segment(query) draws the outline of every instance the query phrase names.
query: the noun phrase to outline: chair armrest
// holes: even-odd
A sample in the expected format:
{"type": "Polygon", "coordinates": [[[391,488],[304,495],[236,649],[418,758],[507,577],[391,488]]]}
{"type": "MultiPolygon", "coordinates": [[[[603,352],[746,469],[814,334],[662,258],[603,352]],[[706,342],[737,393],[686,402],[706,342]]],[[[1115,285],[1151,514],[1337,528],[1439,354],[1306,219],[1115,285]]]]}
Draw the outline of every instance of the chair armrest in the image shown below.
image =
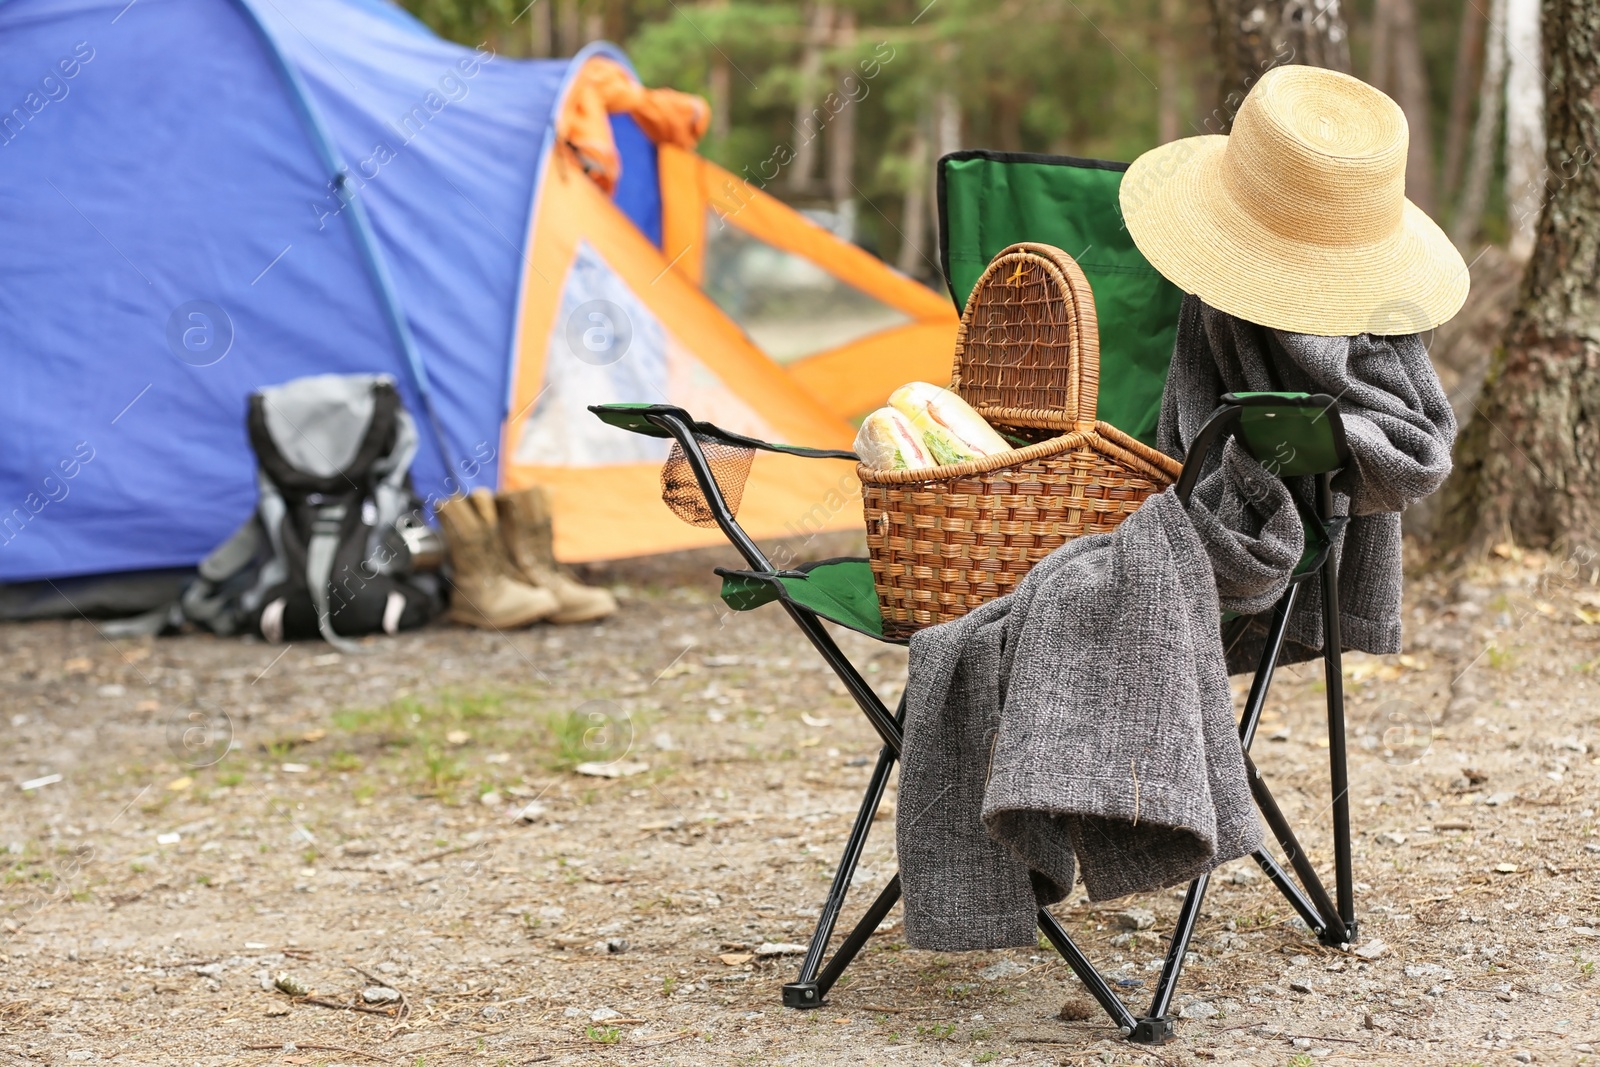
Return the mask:
{"type": "Polygon", "coordinates": [[[1327,395],[1290,392],[1227,393],[1191,443],[1176,489],[1179,500],[1186,505],[1210,454],[1230,437],[1237,437],[1246,450],[1273,474],[1282,477],[1332,473],[1349,463],[1349,449],[1336,399],[1327,395]]]}
{"type": "Polygon", "coordinates": [[[639,403],[613,403],[589,406],[589,410],[607,424],[627,431],[660,438],[671,438],[677,436],[668,427],[669,422],[683,425],[696,436],[709,438],[732,446],[808,458],[860,460],[853,451],[821,449],[764,441],[721,428],[712,423],[695,420],[685,409],[674,405],[639,403]]]}

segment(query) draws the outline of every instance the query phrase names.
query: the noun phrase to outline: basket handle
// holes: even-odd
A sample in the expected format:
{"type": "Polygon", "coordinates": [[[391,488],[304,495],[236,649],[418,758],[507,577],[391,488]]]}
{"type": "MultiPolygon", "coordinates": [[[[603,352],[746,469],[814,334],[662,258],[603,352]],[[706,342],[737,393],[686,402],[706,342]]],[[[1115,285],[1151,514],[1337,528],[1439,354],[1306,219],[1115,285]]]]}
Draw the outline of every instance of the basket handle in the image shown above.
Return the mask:
{"type": "MultiPolygon", "coordinates": [[[[974,298],[984,295],[993,274],[1015,270],[1024,255],[1035,264],[1043,258],[1046,270],[1058,271],[1067,302],[1068,351],[1066,373],[1066,396],[1064,404],[1045,410],[1004,409],[1008,419],[1019,424],[1035,424],[1079,431],[1092,430],[1096,424],[1100,362],[1098,324],[1092,287],[1076,261],[1062,249],[1045,243],[1023,242],[1010,245],[993,258],[972,290],[974,298]]],[[[968,331],[975,301],[970,297],[959,331],[952,387],[960,393],[961,375],[968,331]]],[[[999,406],[980,398],[974,406],[981,411],[999,406]]]]}

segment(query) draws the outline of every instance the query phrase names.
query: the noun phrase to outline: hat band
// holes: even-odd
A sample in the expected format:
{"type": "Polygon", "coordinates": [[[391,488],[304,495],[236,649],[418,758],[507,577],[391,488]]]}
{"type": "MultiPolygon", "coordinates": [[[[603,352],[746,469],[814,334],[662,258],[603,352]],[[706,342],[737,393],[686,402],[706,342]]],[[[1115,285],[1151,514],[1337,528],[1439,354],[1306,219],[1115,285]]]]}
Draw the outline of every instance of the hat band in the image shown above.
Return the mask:
{"type": "Polygon", "coordinates": [[[1328,247],[1363,247],[1389,238],[1401,229],[1404,206],[1403,171],[1398,182],[1372,173],[1373,167],[1337,163],[1324,159],[1318,167],[1296,153],[1286,151],[1236,130],[1223,151],[1220,170],[1223,188],[1238,209],[1265,228],[1287,239],[1328,247]]]}

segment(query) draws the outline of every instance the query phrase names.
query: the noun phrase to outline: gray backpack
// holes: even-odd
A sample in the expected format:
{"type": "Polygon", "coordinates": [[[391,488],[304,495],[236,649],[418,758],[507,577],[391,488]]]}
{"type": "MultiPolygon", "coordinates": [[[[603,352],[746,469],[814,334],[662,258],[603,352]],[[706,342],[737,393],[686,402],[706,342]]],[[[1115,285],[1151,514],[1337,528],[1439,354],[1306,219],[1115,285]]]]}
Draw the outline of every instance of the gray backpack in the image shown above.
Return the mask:
{"type": "Polygon", "coordinates": [[[409,471],[419,443],[414,422],[403,406],[391,378],[384,375],[324,375],[299,379],[255,392],[249,400],[248,431],[257,462],[258,502],[253,516],[200,563],[197,576],[153,629],[172,629],[186,620],[223,635],[251,633],[273,642],[320,637],[341,650],[353,650],[352,636],[417,628],[432,619],[443,606],[435,568],[443,550],[437,534],[423,519],[423,504],[411,486],[409,471]]]}

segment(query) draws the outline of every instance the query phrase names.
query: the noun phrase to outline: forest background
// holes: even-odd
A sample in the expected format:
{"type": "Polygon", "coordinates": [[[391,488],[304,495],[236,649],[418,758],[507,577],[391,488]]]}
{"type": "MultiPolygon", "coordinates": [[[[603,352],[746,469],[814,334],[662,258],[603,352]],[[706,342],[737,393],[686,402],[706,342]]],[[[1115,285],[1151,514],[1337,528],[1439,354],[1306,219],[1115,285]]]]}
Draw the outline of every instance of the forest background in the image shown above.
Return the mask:
{"type": "MultiPolygon", "coordinates": [[[[701,152],[795,206],[819,212],[837,229],[910,274],[935,280],[932,162],[948,150],[979,148],[1130,160],[1149,147],[1178,137],[1228,131],[1230,94],[1251,76],[1225,70],[1230,19],[1251,19],[1250,4],[1194,0],[538,0],[408,0],[405,5],[444,36],[513,56],[567,56],[596,38],[622,44],[646,83],[698,93],[712,102],[714,119],[701,152]]],[[[1348,53],[1348,69],[1396,97],[1408,113],[1414,144],[1407,193],[1464,244],[1512,240],[1520,212],[1506,207],[1507,137],[1517,129],[1515,88],[1519,55],[1537,67],[1538,40],[1525,52],[1486,27],[1517,23],[1519,5],[1537,22],[1537,5],[1527,0],[1324,0],[1298,6],[1348,53]],[[1513,115],[1480,115],[1486,97],[1497,112],[1505,108],[1508,75],[1513,115]],[[1476,140],[1473,129],[1487,120],[1496,128],[1476,140]]],[[[1530,240],[1537,200],[1522,222],[1530,240]]],[[[1535,120],[1543,101],[1534,96],[1529,117],[1535,120]]]]}

